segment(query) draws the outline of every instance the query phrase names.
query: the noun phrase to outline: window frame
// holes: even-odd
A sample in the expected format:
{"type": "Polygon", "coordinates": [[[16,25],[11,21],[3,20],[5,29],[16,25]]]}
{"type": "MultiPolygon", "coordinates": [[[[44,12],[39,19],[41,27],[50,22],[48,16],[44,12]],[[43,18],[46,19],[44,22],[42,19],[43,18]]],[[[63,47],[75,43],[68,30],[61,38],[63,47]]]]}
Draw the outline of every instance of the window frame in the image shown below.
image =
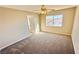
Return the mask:
{"type": "Polygon", "coordinates": [[[47,15],[45,16],[49,16],[61,15],[63,16],[62,21],[62,26],[57,26],[51,25],[53,26],[47,26],[46,23],[46,17],[45,18],[45,26],[48,27],[63,27],[64,25],[64,14],[55,14],[51,15],[47,15]]]}

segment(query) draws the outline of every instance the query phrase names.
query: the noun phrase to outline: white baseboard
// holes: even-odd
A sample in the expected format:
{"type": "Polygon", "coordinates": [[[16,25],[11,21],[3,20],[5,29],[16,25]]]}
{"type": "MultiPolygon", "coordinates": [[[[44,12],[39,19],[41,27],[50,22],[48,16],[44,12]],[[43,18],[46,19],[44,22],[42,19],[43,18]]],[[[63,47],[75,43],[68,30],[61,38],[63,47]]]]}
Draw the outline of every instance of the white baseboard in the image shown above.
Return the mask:
{"type": "Polygon", "coordinates": [[[22,40],[31,36],[33,34],[31,33],[25,37],[22,38],[13,42],[6,45],[0,48],[0,51],[5,48],[13,44],[22,40]]]}

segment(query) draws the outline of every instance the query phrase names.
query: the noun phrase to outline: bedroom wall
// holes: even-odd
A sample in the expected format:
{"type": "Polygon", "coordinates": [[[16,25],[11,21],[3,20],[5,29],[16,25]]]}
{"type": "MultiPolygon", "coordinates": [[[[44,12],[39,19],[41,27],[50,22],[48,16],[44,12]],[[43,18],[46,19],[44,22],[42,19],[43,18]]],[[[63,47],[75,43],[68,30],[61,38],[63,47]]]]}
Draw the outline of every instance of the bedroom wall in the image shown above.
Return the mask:
{"type": "Polygon", "coordinates": [[[74,26],[73,25],[72,37],[73,44],[75,52],[76,53],[78,53],[79,55],[79,6],[77,6],[75,17],[74,26]]]}
{"type": "Polygon", "coordinates": [[[12,44],[25,38],[29,36],[30,34],[28,27],[27,21],[27,17],[25,16],[31,15],[32,16],[33,14],[34,18],[35,16],[37,21],[38,15],[34,13],[26,12],[18,10],[13,9],[5,8],[0,7],[0,49],[2,49],[7,46],[12,44]]]}
{"type": "Polygon", "coordinates": [[[74,18],[75,11],[75,7],[71,7],[73,8],[70,8],[59,10],[55,12],[51,12],[47,15],[59,14],[63,14],[64,15],[63,22],[63,26],[61,27],[46,27],[45,22],[45,15],[40,15],[40,21],[41,19],[40,23],[41,31],[53,33],[63,34],[67,35],[71,35],[72,31],[72,29],[74,18]]]}

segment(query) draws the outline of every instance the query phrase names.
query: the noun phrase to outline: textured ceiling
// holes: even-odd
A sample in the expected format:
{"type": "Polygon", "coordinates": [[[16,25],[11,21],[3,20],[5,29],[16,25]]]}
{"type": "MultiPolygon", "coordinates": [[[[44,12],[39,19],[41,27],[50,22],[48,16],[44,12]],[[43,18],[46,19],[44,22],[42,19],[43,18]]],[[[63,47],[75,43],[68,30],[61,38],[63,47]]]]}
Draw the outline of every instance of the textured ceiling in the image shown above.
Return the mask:
{"type": "MultiPolygon", "coordinates": [[[[9,8],[20,10],[27,11],[37,13],[41,12],[40,11],[41,5],[1,5],[0,7],[4,7],[9,8]],[[36,10],[37,10],[37,11],[36,12],[36,10]]],[[[53,9],[58,10],[67,8],[76,7],[73,5],[46,5],[44,6],[48,9],[53,9]]]]}

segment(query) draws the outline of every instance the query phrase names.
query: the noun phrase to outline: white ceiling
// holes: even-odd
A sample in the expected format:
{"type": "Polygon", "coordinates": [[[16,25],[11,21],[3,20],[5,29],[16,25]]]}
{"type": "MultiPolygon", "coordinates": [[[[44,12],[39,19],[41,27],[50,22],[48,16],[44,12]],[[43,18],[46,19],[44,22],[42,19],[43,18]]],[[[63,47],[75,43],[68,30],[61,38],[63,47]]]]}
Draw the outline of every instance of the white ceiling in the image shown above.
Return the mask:
{"type": "MultiPolygon", "coordinates": [[[[41,5],[1,5],[0,7],[4,7],[9,8],[20,10],[27,11],[37,13],[41,12],[40,11],[41,5]],[[37,10],[39,11],[34,11],[37,10]]],[[[76,7],[73,5],[46,5],[44,6],[48,9],[53,9],[58,10],[67,8],[76,7]]]]}

